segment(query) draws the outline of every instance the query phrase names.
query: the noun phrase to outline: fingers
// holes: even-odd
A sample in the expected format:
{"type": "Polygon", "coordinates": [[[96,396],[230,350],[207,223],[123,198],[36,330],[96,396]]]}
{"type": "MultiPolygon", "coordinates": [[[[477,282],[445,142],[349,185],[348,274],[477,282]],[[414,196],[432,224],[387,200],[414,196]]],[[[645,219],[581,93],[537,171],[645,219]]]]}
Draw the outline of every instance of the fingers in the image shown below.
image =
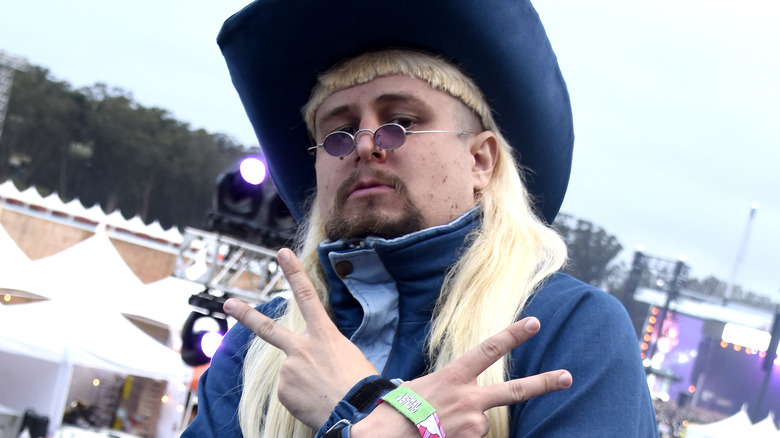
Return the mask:
{"type": "Polygon", "coordinates": [[[478,375],[514,348],[527,340],[539,330],[540,326],[539,320],[533,317],[528,317],[514,323],[497,334],[485,340],[477,347],[471,350],[451,363],[463,367],[466,376],[476,377],[478,375]]]}
{"type": "MultiPolygon", "coordinates": [[[[478,346],[454,361],[449,365],[459,368],[461,372],[455,373],[465,379],[474,379],[487,368],[522,343],[538,332],[540,328],[539,320],[533,317],[528,317],[514,323],[497,334],[485,340],[478,346]]],[[[477,391],[484,396],[482,406],[485,410],[499,406],[504,406],[525,401],[534,397],[570,387],[572,383],[572,376],[567,370],[556,370],[481,388],[477,391]]]]}
{"type": "MultiPolygon", "coordinates": [[[[291,250],[285,248],[280,250],[277,255],[279,264],[291,288],[296,301],[307,324],[307,330],[317,333],[322,333],[335,327],[326,312],[314,287],[299,261],[291,250]]],[[[296,342],[297,335],[283,327],[238,299],[231,298],[225,302],[224,308],[227,314],[235,318],[267,342],[282,350],[288,355],[296,342]]]]}
{"type": "Polygon", "coordinates": [[[259,312],[240,300],[235,298],[229,298],[223,306],[226,313],[233,317],[252,331],[265,341],[287,353],[293,341],[295,334],[259,312]]]}
{"type": "Polygon", "coordinates": [[[296,256],[290,249],[285,248],[280,250],[277,254],[278,261],[292,290],[294,297],[309,328],[318,331],[325,326],[333,326],[332,322],[328,316],[317,292],[296,256]]]}
{"type": "Polygon", "coordinates": [[[572,384],[572,376],[567,370],[556,370],[493,385],[485,388],[486,400],[487,405],[486,409],[499,406],[505,406],[526,401],[534,397],[556,391],[569,388],[572,384]]]}

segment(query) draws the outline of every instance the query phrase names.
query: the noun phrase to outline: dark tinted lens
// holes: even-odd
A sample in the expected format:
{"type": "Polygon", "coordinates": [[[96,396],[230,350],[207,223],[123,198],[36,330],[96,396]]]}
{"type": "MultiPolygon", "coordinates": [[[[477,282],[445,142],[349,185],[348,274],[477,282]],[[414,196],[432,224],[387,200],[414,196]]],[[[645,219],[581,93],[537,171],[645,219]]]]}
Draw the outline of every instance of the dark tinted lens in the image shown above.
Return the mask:
{"type": "Polygon", "coordinates": [[[330,134],[323,140],[323,149],[329,154],[333,156],[340,157],[350,153],[354,146],[354,142],[353,137],[346,133],[337,131],[330,134]]]}
{"type": "Polygon", "coordinates": [[[399,147],[403,144],[406,135],[404,130],[400,125],[392,124],[388,124],[382,126],[377,129],[374,138],[378,147],[382,149],[394,149],[399,147]]]}

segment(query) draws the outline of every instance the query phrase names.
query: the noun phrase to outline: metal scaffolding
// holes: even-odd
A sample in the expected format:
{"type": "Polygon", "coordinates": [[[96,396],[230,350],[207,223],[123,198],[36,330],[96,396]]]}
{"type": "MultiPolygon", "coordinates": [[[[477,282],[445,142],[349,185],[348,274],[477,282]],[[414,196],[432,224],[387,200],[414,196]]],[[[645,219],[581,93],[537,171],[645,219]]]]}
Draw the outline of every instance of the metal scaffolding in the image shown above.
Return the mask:
{"type": "Polygon", "coordinates": [[[279,294],[289,291],[289,287],[276,260],[276,251],[265,247],[254,245],[222,235],[188,228],[183,233],[183,240],[178,253],[173,276],[201,283],[213,294],[225,294],[239,298],[250,304],[255,305],[266,302],[279,294]]]}

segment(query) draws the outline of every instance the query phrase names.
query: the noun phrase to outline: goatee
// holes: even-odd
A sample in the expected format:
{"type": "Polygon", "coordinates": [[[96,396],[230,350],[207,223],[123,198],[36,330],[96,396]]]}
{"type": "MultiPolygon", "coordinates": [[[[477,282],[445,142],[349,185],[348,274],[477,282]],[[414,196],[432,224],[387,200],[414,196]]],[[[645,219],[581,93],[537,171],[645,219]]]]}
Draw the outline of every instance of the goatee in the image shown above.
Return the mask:
{"type": "Polygon", "coordinates": [[[355,172],[341,184],[337,192],[334,205],[325,224],[326,237],[331,241],[342,239],[362,238],[370,235],[385,238],[393,238],[402,236],[422,229],[424,224],[422,211],[410,200],[406,186],[398,177],[375,169],[371,169],[367,171],[363,171],[362,176],[368,175],[383,182],[394,189],[396,193],[404,201],[401,207],[402,213],[398,218],[388,218],[376,213],[375,208],[382,203],[378,198],[367,198],[361,206],[360,213],[349,217],[343,216],[344,206],[350,194],[350,189],[362,174],[355,172]]]}

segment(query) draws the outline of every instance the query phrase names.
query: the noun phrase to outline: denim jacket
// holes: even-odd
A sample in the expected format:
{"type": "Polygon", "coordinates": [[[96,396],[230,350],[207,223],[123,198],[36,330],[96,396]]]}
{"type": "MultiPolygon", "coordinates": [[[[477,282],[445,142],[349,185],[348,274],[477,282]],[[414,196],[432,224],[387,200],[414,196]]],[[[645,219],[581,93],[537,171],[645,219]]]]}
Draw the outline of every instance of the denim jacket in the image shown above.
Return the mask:
{"type": "MultiPolygon", "coordinates": [[[[573,377],[573,387],[510,406],[510,437],[658,437],[656,422],[634,331],[626,311],[614,297],[564,274],[554,274],[531,298],[523,313],[538,318],[541,324],[540,332],[511,352],[510,379],[562,368],[570,371],[573,377]]],[[[425,343],[433,309],[447,269],[455,263],[469,243],[469,233],[479,225],[479,211],[474,209],[449,224],[424,230],[394,239],[368,238],[357,241],[323,242],[319,247],[319,256],[330,286],[330,302],[335,322],[343,334],[359,347],[385,378],[411,380],[426,373],[425,343]]],[[[241,437],[236,408],[241,394],[242,362],[252,335],[242,324],[235,324],[199,382],[199,413],[183,437],[241,437]]],[[[339,420],[353,424],[371,411],[360,411],[348,403],[353,388],[338,405],[317,435],[322,434],[339,420]]],[[[283,309],[285,300],[276,299],[257,308],[272,317],[283,309]]],[[[349,427],[344,427],[340,436],[349,436],[349,427]]]]}

